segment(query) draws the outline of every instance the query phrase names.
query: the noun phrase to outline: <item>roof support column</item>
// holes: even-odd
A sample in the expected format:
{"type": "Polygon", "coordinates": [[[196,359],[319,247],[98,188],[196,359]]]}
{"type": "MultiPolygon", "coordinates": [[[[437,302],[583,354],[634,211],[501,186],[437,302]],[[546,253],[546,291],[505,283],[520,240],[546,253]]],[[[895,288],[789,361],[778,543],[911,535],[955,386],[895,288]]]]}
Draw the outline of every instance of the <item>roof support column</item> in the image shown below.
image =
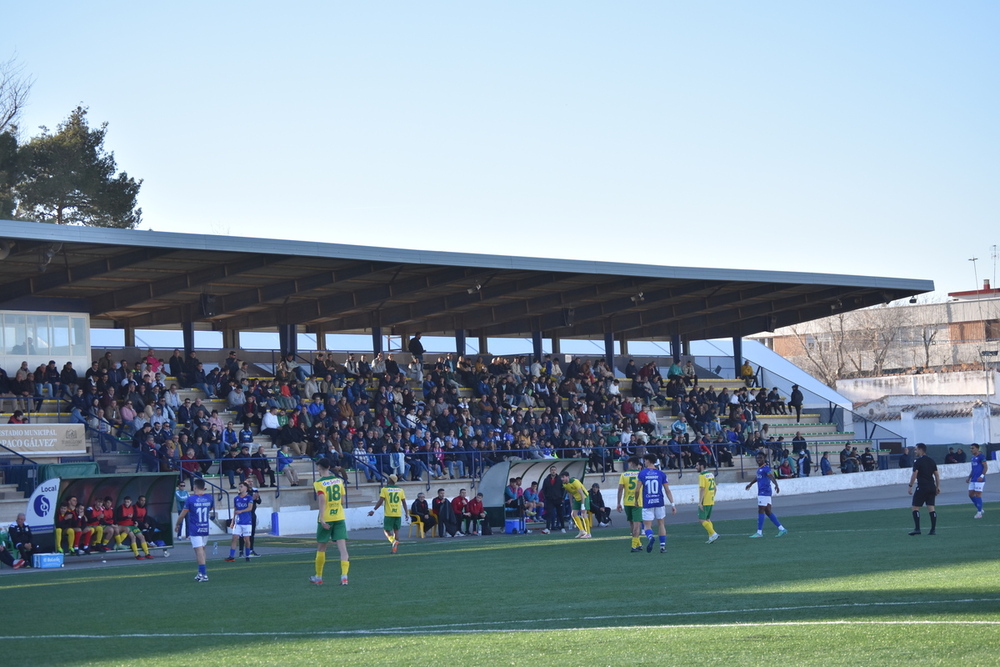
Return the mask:
{"type": "Polygon", "coordinates": [[[682,341],[682,354],[687,357],[691,358],[691,341],[686,339],[682,341]]]}
{"type": "Polygon", "coordinates": [[[192,321],[186,321],[181,323],[183,342],[185,360],[189,358],[191,353],[194,349],[194,326],[192,321]]]}
{"type": "Polygon", "coordinates": [[[383,352],[382,337],[382,332],[381,327],[372,327],[372,350],[374,355],[377,355],[383,352]]]}
{"type": "Polygon", "coordinates": [[[674,362],[679,364],[681,356],[681,337],[679,333],[675,333],[671,335],[671,351],[674,362]]]}
{"type": "Polygon", "coordinates": [[[467,333],[465,329],[460,329],[455,331],[456,356],[460,357],[465,356],[467,347],[466,344],[466,335],[467,333]]]}
{"type": "Polygon", "coordinates": [[[533,360],[539,362],[542,360],[542,332],[537,330],[532,332],[532,340],[533,360]]]}
{"type": "Polygon", "coordinates": [[[223,337],[223,347],[227,348],[231,350],[235,350],[239,348],[239,334],[238,330],[232,329],[226,329],[222,331],[223,337]]]}
{"type": "Polygon", "coordinates": [[[479,354],[483,355],[488,354],[488,338],[486,334],[481,334],[478,336],[479,348],[479,354]]]}
{"type": "Polygon", "coordinates": [[[629,355],[628,342],[626,335],[622,334],[619,339],[620,349],[620,353],[623,357],[629,355]]]}
{"type": "Polygon", "coordinates": [[[554,337],[551,339],[552,347],[552,351],[551,349],[553,355],[560,354],[561,350],[560,339],[554,337]]]}
{"type": "Polygon", "coordinates": [[[734,369],[734,377],[739,378],[740,369],[743,362],[742,338],[739,334],[732,336],[734,369]]]}
{"type": "Polygon", "coordinates": [[[280,350],[282,357],[289,355],[297,355],[297,336],[296,325],[292,324],[282,324],[278,325],[279,341],[280,350]]]}
{"type": "Polygon", "coordinates": [[[604,340],[605,352],[605,359],[609,370],[614,370],[614,345],[615,341],[613,332],[605,332],[604,340]]]}
{"type": "Polygon", "coordinates": [[[124,326],[124,345],[126,348],[135,347],[135,329],[129,325],[124,326]]]}

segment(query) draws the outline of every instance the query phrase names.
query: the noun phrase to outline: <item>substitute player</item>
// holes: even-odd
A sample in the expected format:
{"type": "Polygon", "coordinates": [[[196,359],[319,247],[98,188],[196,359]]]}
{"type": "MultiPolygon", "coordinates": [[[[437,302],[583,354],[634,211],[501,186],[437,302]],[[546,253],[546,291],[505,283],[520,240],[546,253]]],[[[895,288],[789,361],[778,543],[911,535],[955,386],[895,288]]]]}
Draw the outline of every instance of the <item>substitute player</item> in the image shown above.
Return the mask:
{"type": "Polygon", "coordinates": [[[588,513],[590,505],[588,492],[585,486],[578,480],[571,477],[569,472],[565,471],[561,474],[563,488],[569,493],[572,507],[571,516],[579,531],[577,538],[591,538],[588,513]]]}
{"type": "Polygon", "coordinates": [[[766,516],[778,529],[777,537],[782,537],[788,532],[782,525],[777,517],[772,512],[772,484],[774,493],[780,493],[779,486],[774,474],[767,462],[765,454],[758,454],[756,460],[758,467],[755,480],[748,484],[745,488],[749,491],[756,483],[758,493],[757,497],[758,511],[758,528],[756,533],[749,536],[753,538],[763,538],[762,530],[766,516]]]}
{"type": "Polygon", "coordinates": [[[713,508],[716,489],[716,481],[714,473],[707,469],[705,461],[699,461],[696,466],[699,476],[699,520],[708,533],[709,537],[707,543],[712,543],[719,538],[719,534],[715,531],[711,518],[713,508]]]}
{"type": "Polygon", "coordinates": [[[657,521],[659,540],[661,554],[666,552],[665,505],[664,496],[670,501],[672,514],[676,514],[676,506],[667,479],[666,473],[656,467],[657,457],[653,454],[644,455],[645,467],[638,473],[637,478],[642,506],[642,517],[647,544],[646,553],[652,552],[654,543],[653,539],[652,522],[657,521]]]}
{"type": "Polygon", "coordinates": [[[970,447],[971,453],[971,468],[969,477],[967,481],[969,484],[969,496],[977,511],[973,518],[978,519],[983,518],[983,507],[982,494],[984,489],[985,479],[985,475],[988,470],[988,466],[985,455],[980,452],[980,446],[974,442],[970,447]]]}
{"type": "Polygon", "coordinates": [[[617,501],[617,511],[622,512],[624,507],[626,518],[629,523],[631,536],[631,552],[636,553],[642,550],[641,544],[642,514],[641,497],[638,493],[638,478],[640,463],[638,457],[632,456],[626,462],[626,467],[619,479],[617,501]]]}
{"type": "Polygon", "coordinates": [[[921,535],[920,520],[920,507],[926,503],[931,521],[931,529],[928,534],[936,535],[936,519],[935,498],[940,492],[940,476],[935,462],[926,453],[926,445],[920,442],[915,446],[917,458],[914,462],[908,489],[913,493],[911,506],[915,528],[908,534],[912,536],[921,535]],[[916,491],[912,490],[916,481],[916,491]]]}
{"type": "Polygon", "coordinates": [[[196,583],[208,581],[207,568],[205,549],[209,532],[209,522],[214,513],[214,501],[211,493],[206,494],[206,485],[204,480],[196,477],[192,482],[193,493],[187,496],[183,508],[179,514],[175,528],[175,532],[180,534],[182,523],[187,518],[187,533],[196,556],[198,567],[198,573],[195,578],[196,583]]]}
{"type": "Polygon", "coordinates": [[[399,531],[402,524],[403,508],[406,502],[405,493],[397,484],[398,479],[396,475],[389,475],[389,484],[381,489],[377,502],[368,515],[373,516],[376,510],[384,504],[383,531],[391,545],[391,553],[396,553],[399,545],[399,531]]]}
{"type": "Polygon", "coordinates": [[[247,563],[249,562],[251,549],[249,539],[252,532],[252,520],[253,498],[250,492],[250,484],[244,481],[238,485],[238,494],[233,500],[234,514],[230,523],[232,538],[229,556],[223,560],[227,562],[233,562],[236,558],[238,545],[243,542],[242,550],[247,563]]]}
{"type": "Polygon", "coordinates": [[[321,478],[313,483],[319,505],[318,523],[316,536],[317,546],[315,565],[315,575],[310,577],[312,584],[323,585],[323,572],[326,560],[326,550],[328,543],[333,539],[336,543],[340,554],[341,574],[341,585],[348,585],[349,557],[346,544],[347,532],[343,502],[346,496],[344,481],[339,476],[331,475],[331,463],[325,458],[316,463],[320,470],[321,478]]]}
{"type": "Polygon", "coordinates": [[[116,524],[124,531],[115,538],[121,544],[126,538],[130,540],[129,546],[137,560],[154,558],[149,552],[147,542],[138,525],[136,518],[136,508],[130,496],[125,496],[122,504],[116,509],[116,524]],[[144,555],[139,555],[139,547],[143,549],[144,555]]]}

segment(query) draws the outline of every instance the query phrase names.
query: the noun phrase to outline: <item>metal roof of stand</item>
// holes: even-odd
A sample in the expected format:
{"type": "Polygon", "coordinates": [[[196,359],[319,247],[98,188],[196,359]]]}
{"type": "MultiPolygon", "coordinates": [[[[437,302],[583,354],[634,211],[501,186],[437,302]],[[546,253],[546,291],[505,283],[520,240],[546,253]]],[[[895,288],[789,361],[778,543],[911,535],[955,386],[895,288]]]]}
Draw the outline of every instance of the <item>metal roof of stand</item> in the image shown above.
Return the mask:
{"type": "Polygon", "coordinates": [[[292,324],[326,332],[363,333],[379,326],[383,333],[449,334],[462,329],[473,335],[526,337],[536,330],[555,338],[601,337],[607,332],[633,340],[680,336],[688,340],[747,335],[932,291],[934,282],[923,280],[714,267],[698,268],[431,251],[270,239],[98,228],[0,220],[0,240],[10,243],[10,254],[0,261],[0,308],[45,309],[45,303],[59,303],[124,327],[149,328],[206,320],[217,330],[267,329],[292,324]]]}

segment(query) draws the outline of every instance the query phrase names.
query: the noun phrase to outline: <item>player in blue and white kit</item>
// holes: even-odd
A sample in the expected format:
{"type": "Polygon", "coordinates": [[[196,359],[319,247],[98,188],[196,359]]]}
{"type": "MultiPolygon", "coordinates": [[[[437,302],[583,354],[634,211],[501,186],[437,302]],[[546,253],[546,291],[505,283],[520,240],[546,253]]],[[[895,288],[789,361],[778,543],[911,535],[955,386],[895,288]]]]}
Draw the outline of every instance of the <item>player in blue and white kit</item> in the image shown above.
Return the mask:
{"type": "Polygon", "coordinates": [[[982,494],[985,482],[985,475],[988,470],[988,466],[985,455],[980,452],[980,445],[973,443],[970,448],[972,454],[970,475],[967,481],[969,484],[969,496],[977,511],[973,518],[978,519],[983,518],[983,507],[982,494]]]}
{"type": "Polygon", "coordinates": [[[233,500],[234,515],[230,525],[233,534],[229,555],[224,561],[231,562],[236,560],[237,548],[241,540],[243,541],[243,552],[248,563],[251,551],[249,539],[252,533],[252,522],[253,498],[250,492],[250,485],[246,482],[240,482],[238,489],[238,494],[233,500]]]}
{"type": "Polygon", "coordinates": [[[645,534],[647,541],[646,553],[652,552],[653,546],[653,540],[652,521],[656,520],[658,527],[660,553],[666,553],[665,506],[664,496],[670,501],[672,514],[676,514],[676,506],[667,479],[666,473],[656,468],[657,458],[654,454],[646,454],[644,459],[645,468],[637,474],[638,492],[642,499],[642,516],[645,534]]]}
{"type": "Polygon", "coordinates": [[[750,535],[751,538],[761,538],[766,515],[778,529],[777,537],[784,536],[788,532],[781,524],[777,517],[771,512],[772,488],[773,484],[775,494],[780,492],[777,481],[763,454],[758,454],[756,458],[758,466],[755,480],[744,487],[749,491],[756,483],[758,492],[757,502],[758,506],[758,528],[755,534],[750,535]]]}
{"type": "Polygon", "coordinates": [[[179,533],[183,520],[187,519],[188,532],[198,565],[198,573],[194,580],[199,582],[208,581],[205,548],[209,531],[209,523],[214,513],[214,501],[211,493],[205,494],[206,486],[204,479],[197,478],[192,481],[193,493],[186,498],[184,506],[179,515],[175,531],[179,533]]]}

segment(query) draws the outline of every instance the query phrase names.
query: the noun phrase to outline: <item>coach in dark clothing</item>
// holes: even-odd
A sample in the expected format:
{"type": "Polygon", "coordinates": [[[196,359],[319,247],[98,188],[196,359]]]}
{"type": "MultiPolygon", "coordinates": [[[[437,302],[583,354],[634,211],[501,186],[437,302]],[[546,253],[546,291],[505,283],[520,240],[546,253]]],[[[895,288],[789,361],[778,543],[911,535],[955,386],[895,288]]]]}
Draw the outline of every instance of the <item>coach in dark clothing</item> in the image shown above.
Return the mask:
{"type": "Polygon", "coordinates": [[[563,510],[563,503],[564,491],[561,480],[557,473],[556,467],[552,466],[549,471],[549,475],[542,481],[542,497],[545,509],[546,524],[546,530],[551,531],[563,528],[564,523],[563,510]]]}
{"type": "Polygon", "coordinates": [[[17,515],[15,523],[11,524],[8,530],[10,540],[28,567],[32,567],[35,547],[31,529],[26,522],[24,512],[17,515]]]}
{"type": "Polygon", "coordinates": [[[912,509],[915,529],[908,535],[920,535],[920,507],[926,503],[931,521],[931,529],[928,534],[936,535],[936,522],[935,499],[940,492],[940,476],[935,462],[926,453],[926,446],[922,443],[917,443],[916,448],[917,458],[913,465],[913,470],[909,484],[909,490],[913,492],[912,509]],[[916,490],[914,491],[914,483],[916,483],[916,490]]]}

